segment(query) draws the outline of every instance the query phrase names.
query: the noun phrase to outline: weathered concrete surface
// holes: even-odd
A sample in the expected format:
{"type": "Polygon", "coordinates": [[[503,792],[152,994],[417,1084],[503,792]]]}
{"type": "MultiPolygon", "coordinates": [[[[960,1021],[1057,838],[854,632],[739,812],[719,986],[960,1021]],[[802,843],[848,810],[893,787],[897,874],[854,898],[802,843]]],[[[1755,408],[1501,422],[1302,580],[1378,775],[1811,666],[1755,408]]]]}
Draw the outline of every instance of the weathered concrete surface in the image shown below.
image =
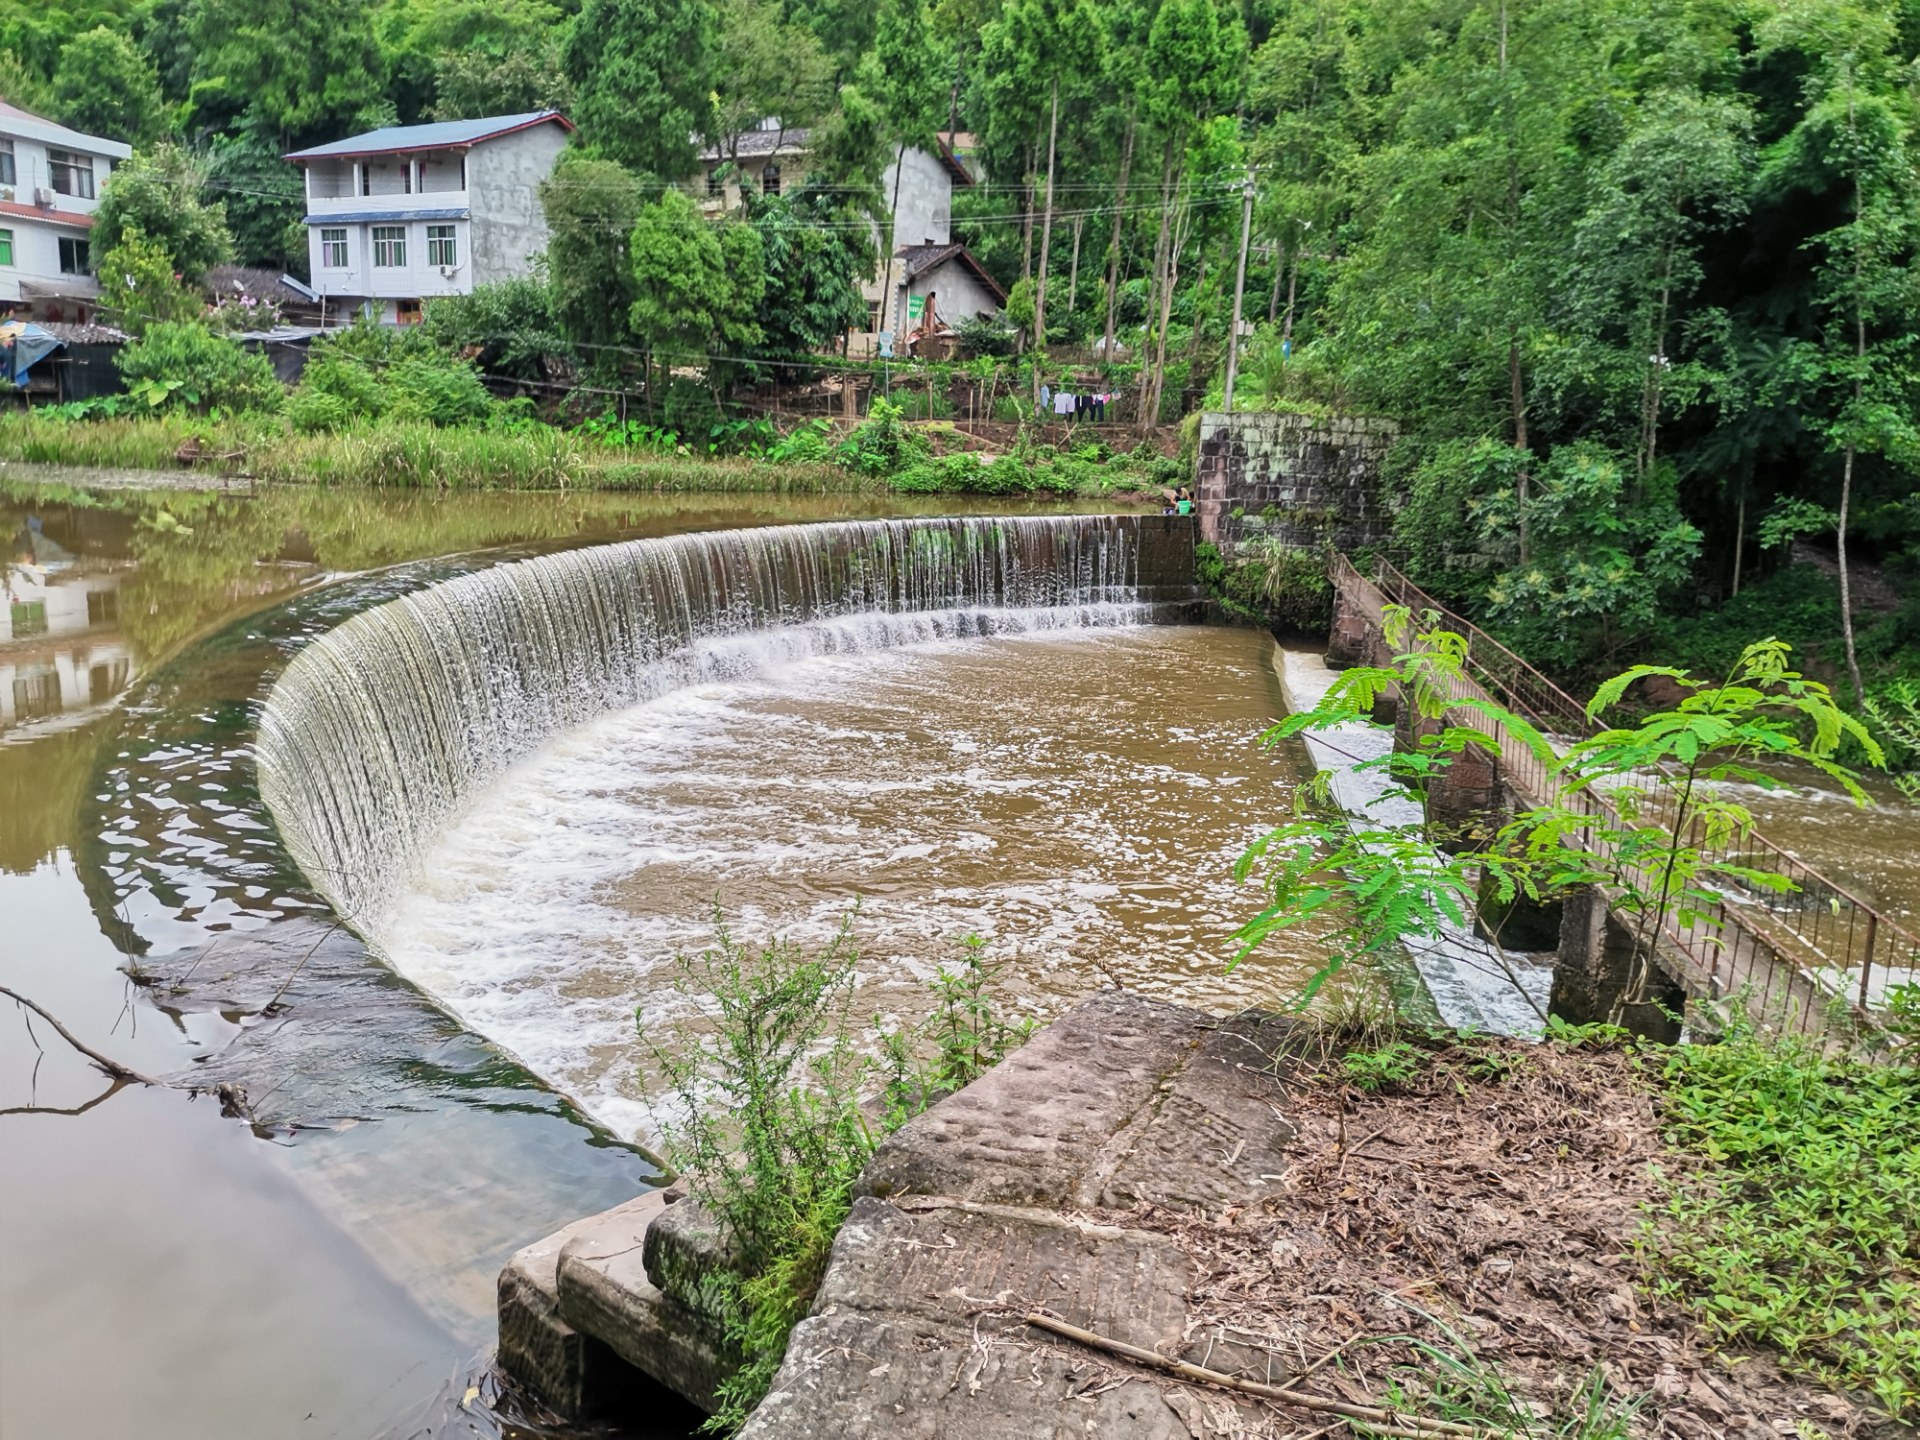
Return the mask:
{"type": "Polygon", "coordinates": [[[635,1369],[711,1412],[714,1388],[725,1371],[706,1327],[649,1283],[642,1259],[649,1229],[673,1207],[674,1193],[655,1190],[604,1213],[586,1217],[517,1252],[501,1274],[498,1287],[499,1358],[502,1368],[565,1418],[579,1418],[594,1411],[603,1400],[630,1390],[635,1369]]]}
{"type": "MultiPolygon", "coordinates": [[[[1142,1205],[1212,1214],[1278,1197],[1294,1132],[1277,1059],[1288,1025],[1267,1016],[1221,1017],[1113,993],[1084,1002],[980,1080],[916,1118],[887,1140],[863,1175],[852,1214],[838,1237],[811,1316],[796,1329],[775,1385],[743,1433],[755,1440],[875,1440],[911,1437],[1005,1440],[1094,1435],[1129,1440],[1209,1440],[1220,1403],[1142,1377],[1113,1359],[1030,1333],[1022,1317],[1036,1309],[1124,1342],[1187,1358],[1238,1364],[1237,1347],[1191,1331],[1195,1264],[1170,1237],[1127,1226],[1126,1213],[1142,1205]]],[[[670,1193],[647,1196],[523,1251],[502,1279],[502,1363],[571,1414],[593,1404],[597,1346],[708,1408],[724,1371],[710,1313],[710,1281],[726,1257],[713,1221],[670,1193]]]]}
{"type": "Polygon", "coordinates": [[[1276,1022],[1218,1019],[1184,1008],[1113,993],[1081,1004],[982,1079],[919,1116],[885,1142],[861,1179],[860,1191],[874,1196],[926,1195],[1054,1208],[1124,1207],[1144,1202],[1195,1205],[1257,1200],[1274,1185],[1277,1157],[1293,1135],[1264,1097],[1274,1082],[1257,1074],[1280,1034],[1276,1022]]]}
{"type": "Polygon", "coordinates": [[[1196,481],[1201,538],[1224,548],[1258,536],[1271,536],[1290,546],[1318,552],[1328,546],[1347,551],[1376,547],[1390,538],[1394,509],[1381,480],[1381,466],[1398,433],[1390,421],[1353,417],[1326,418],[1270,411],[1203,414],[1200,425],[1196,481]]]}
{"type": "Polygon", "coordinates": [[[1200,1360],[1210,1341],[1192,1334],[1189,1298],[1199,1278],[1189,1257],[1168,1237],[1126,1227],[1125,1212],[1143,1204],[1211,1213],[1277,1196],[1293,1131],[1275,1066],[1286,1023],[1255,1016],[1226,1019],[1115,993],[1084,1002],[983,1078],[911,1122],[884,1143],[860,1182],[863,1194],[837,1240],[813,1314],[796,1329],[774,1386],[743,1432],[743,1440],[910,1440],[1101,1436],[1127,1440],[1201,1440],[1236,1429],[1215,1424],[1220,1403],[1156,1383],[1106,1357],[1031,1334],[1021,1317],[1038,1309],[1105,1336],[1175,1356],[1200,1360]],[[1075,1212],[1105,1211],[1100,1223],[1075,1212]]]}

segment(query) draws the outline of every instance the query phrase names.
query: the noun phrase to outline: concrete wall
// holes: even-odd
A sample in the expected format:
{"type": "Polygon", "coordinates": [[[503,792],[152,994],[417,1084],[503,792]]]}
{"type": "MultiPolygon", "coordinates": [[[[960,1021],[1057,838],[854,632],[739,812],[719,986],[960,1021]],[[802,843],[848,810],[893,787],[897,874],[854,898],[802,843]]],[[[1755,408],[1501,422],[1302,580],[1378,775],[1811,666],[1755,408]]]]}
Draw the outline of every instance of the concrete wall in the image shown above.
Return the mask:
{"type": "Polygon", "coordinates": [[[908,148],[895,164],[888,166],[882,177],[882,194],[893,208],[893,229],[894,249],[929,243],[950,244],[953,178],[943,163],[930,153],[917,148],[908,148]],[[899,188],[897,203],[894,198],[897,171],[899,188]]]}
{"type": "Polygon", "coordinates": [[[916,323],[907,318],[907,300],[912,297],[923,297],[931,292],[935,294],[937,313],[950,326],[977,315],[997,313],[1000,307],[996,298],[963,264],[950,261],[933,270],[919,275],[907,286],[896,285],[895,311],[891,318],[896,336],[903,337],[915,328],[916,323]]]}
{"type": "Polygon", "coordinates": [[[472,222],[472,266],[470,283],[488,283],[529,274],[535,257],[546,251],[549,233],[537,191],[548,176],[566,145],[567,131],[558,123],[548,123],[477,145],[468,158],[468,177],[472,222]]]}
{"type": "Polygon", "coordinates": [[[1383,543],[1390,537],[1394,508],[1382,485],[1381,466],[1397,432],[1391,421],[1357,418],[1324,419],[1278,412],[1207,413],[1202,416],[1196,482],[1201,539],[1225,547],[1265,534],[1303,548],[1320,549],[1329,543],[1344,551],[1383,543]]]}

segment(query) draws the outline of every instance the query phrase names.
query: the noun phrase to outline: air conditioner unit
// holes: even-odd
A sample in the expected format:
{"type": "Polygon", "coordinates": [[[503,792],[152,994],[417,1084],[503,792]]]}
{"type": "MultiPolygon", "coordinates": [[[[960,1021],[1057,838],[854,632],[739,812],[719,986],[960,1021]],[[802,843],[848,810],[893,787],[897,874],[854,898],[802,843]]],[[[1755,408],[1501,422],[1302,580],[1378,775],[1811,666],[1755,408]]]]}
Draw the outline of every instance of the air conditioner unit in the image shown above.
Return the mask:
{"type": "Polygon", "coordinates": [[[55,192],[49,187],[37,187],[34,192],[34,205],[43,208],[53,208],[55,201],[55,192]]]}
{"type": "Polygon", "coordinates": [[[14,188],[10,186],[0,187],[0,201],[11,202],[15,201],[15,192],[14,188]]]}
{"type": "Polygon", "coordinates": [[[438,267],[439,273],[443,279],[453,279],[457,274],[459,269],[459,265],[446,265],[444,264],[438,267]]]}

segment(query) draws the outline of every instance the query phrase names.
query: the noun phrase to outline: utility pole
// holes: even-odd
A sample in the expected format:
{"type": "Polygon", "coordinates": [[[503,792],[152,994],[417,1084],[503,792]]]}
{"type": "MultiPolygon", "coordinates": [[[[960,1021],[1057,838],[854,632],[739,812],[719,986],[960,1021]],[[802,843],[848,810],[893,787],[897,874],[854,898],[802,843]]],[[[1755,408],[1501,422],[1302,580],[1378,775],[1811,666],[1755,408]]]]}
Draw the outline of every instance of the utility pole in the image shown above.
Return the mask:
{"type": "Polygon", "coordinates": [[[1244,182],[1242,232],[1239,249],[1237,275],[1229,336],[1224,387],[1223,408],[1230,414],[1234,407],[1234,393],[1237,368],[1239,329],[1242,317],[1251,223],[1255,194],[1254,171],[1249,168],[1244,182]]]}

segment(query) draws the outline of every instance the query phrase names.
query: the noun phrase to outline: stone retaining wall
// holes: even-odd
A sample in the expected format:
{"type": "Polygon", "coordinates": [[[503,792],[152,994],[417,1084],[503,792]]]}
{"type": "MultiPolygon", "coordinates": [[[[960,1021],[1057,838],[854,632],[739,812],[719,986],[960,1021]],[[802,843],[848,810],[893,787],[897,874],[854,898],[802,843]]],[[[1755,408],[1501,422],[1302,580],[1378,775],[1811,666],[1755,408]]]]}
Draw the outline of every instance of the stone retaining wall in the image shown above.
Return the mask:
{"type": "Polygon", "coordinates": [[[1207,413],[1202,416],[1196,482],[1201,539],[1227,549],[1256,536],[1271,535],[1299,548],[1354,550],[1383,545],[1390,537],[1394,508],[1382,485],[1382,463],[1398,432],[1391,421],[1352,417],[1326,419],[1280,412],[1207,413]]]}

